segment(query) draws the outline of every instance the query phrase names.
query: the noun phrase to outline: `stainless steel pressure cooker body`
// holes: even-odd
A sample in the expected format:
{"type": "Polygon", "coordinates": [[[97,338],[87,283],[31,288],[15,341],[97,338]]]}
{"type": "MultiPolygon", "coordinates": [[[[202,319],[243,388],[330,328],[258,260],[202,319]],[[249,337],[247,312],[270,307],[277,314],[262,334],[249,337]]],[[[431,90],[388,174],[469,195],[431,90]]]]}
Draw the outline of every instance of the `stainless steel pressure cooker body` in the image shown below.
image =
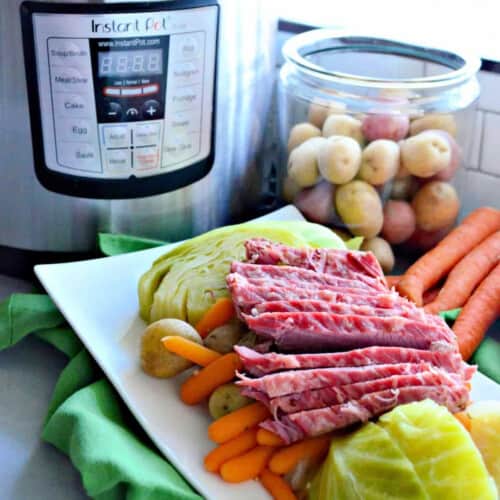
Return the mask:
{"type": "Polygon", "coordinates": [[[0,247],[43,252],[85,252],[93,250],[98,230],[126,233],[168,240],[184,238],[230,221],[243,207],[257,202],[259,177],[255,159],[259,149],[272,89],[274,23],[260,0],[183,0],[143,2],[49,2],[2,0],[0,7],[0,169],[0,247]]]}

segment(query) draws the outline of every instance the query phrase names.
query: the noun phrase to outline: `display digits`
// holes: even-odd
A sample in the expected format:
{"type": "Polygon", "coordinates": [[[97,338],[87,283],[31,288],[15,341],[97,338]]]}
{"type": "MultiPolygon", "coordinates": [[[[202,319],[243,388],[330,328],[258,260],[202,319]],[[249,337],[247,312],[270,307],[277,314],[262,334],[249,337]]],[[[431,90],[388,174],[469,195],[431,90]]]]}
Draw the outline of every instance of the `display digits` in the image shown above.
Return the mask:
{"type": "Polygon", "coordinates": [[[119,74],[127,73],[128,71],[128,63],[129,59],[127,54],[123,55],[120,55],[117,59],[116,72],[119,74]]]}
{"type": "Polygon", "coordinates": [[[112,64],[113,60],[111,55],[103,55],[101,59],[101,65],[100,72],[102,75],[106,75],[112,72],[112,64]]]}
{"type": "Polygon", "coordinates": [[[134,55],[133,59],[132,70],[133,73],[143,73],[144,71],[144,55],[140,54],[141,55],[134,55]]]}
{"type": "Polygon", "coordinates": [[[161,58],[159,53],[158,52],[154,52],[149,55],[148,66],[147,70],[150,72],[155,73],[159,72],[161,67],[161,58]]]}
{"type": "Polygon", "coordinates": [[[107,77],[111,77],[115,76],[120,77],[145,74],[161,74],[163,61],[161,50],[146,50],[142,51],[113,51],[99,54],[99,75],[107,77]]]}

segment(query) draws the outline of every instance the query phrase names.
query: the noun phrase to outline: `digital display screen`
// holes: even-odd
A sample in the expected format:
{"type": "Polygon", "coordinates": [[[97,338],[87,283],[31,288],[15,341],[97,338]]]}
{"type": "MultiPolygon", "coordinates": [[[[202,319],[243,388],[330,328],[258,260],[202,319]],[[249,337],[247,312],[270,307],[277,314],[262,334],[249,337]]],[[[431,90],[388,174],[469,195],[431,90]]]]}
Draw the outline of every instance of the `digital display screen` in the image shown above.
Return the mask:
{"type": "Polygon", "coordinates": [[[99,52],[98,57],[98,71],[99,77],[128,77],[138,75],[155,75],[162,74],[163,70],[163,58],[162,49],[149,49],[145,50],[119,51],[99,52]]]}

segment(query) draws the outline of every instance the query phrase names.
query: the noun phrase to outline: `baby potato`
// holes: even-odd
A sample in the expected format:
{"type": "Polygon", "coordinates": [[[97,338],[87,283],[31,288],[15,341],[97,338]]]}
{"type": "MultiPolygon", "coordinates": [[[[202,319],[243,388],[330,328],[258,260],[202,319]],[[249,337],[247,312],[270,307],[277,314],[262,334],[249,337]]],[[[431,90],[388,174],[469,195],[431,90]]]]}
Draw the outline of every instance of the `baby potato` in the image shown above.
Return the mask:
{"type": "Polygon", "coordinates": [[[390,198],[396,200],[405,200],[407,201],[411,199],[418,189],[419,186],[417,180],[412,176],[409,176],[399,179],[396,177],[392,183],[390,198]]]}
{"type": "Polygon", "coordinates": [[[243,335],[238,342],[237,345],[252,348],[257,344],[257,337],[256,333],[252,331],[248,331],[247,333],[243,334],[243,335]]]}
{"type": "Polygon", "coordinates": [[[328,101],[324,99],[319,98],[315,98],[309,105],[308,116],[308,121],[317,127],[322,128],[325,121],[328,116],[332,114],[340,114],[344,113],[346,108],[345,104],[337,101],[328,101]]]}
{"type": "Polygon", "coordinates": [[[295,199],[295,206],[304,214],[306,218],[314,222],[326,225],[332,222],[334,215],[334,204],[333,200],[334,196],[334,186],[324,181],[323,181],[313,187],[305,189],[298,194],[295,199]]]}
{"type": "Polygon", "coordinates": [[[408,116],[404,115],[376,114],[367,114],[363,120],[362,125],[362,132],[367,141],[373,141],[379,139],[388,139],[394,141],[398,141],[403,139],[407,136],[409,128],[409,120],[408,116]]]}
{"type": "Polygon", "coordinates": [[[290,131],[288,142],[288,151],[289,153],[295,148],[307,140],[313,137],[317,137],[321,136],[321,130],[317,127],[310,123],[304,122],[295,125],[290,131]]]}
{"type": "Polygon", "coordinates": [[[377,139],[366,146],[362,153],[361,167],[359,171],[358,177],[372,185],[378,186],[384,184],[395,176],[399,168],[400,162],[400,149],[398,144],[393,141],[385,139],[377,139]]]}
{"type": "Polygon", "coordinates": [[[318,166],[318,155],[320,148],[324,143],[326,139],[322,137],[314,137],[306,141],[293,150],[289,156],[288,165],[288,174],[299,187],[303,188],[315,185],[319,180],[320,176],[318,166]]]}
{"type": "Polygon", "coordinates": [[[357,141],[360,145],[364,145],[364,137],[361,128],[362,124],[360,120],[348,115],[333,114],[328,116],[324,123],[322,131],[324,137],[328,137],[338,135],[351,137],[357,141]]]}
{"type": "Polygon", "coordinates": [[[460,164],[461,158],[461,152],[460,148],[454,138],[447,132],[443,130],[437,130],[433,131],[440,135],[447,140],[450,146],[451,152],[451,157],[449,165],[444,169],[439,172],[434,176],[430,179],[432,180],[449,181],[454,175],[460,164]]]}
{"type": "Polygon", "coordinates": [[[334,135],[329,137],[319,151],[318,158],[318,164],[319,170],[323,178],[334,184],[343,184],[348,182],[354,178],[358,171],[361,164],[361,159],[362,155],[359,143],[353,137],[334,135]]]}
{"type": "Polygon", "coordinates": [[[289,203],[293,203],[297,195],[301,192],[302,188],[288,175],[285,179],[283,185],[282,192],[282,196],[285,201],[289,203]]]}
{"type": "Polygon", "coordinates": [[[255,400],[242,396],[240,388],[236,385],[232,383],[228,383],[217,388],[211,395],[208,402],[209,413],[214,420],[218,419],[251,403],[255,400]]]}
{"type": "Polygon", "coordinates": [[[154,377],[161,378],[169,378],[173,377],[192,366],[192,363],[181,357],[168,351],[163,345],[161,341],[164,337],[173,336],[179,336],[202,345],[202,340],[199,334],[190,324],[178,319],[170,318],[172,319],[162,319],[150,324],[144,332],[141,341],[141,365],[144,372],[154,377]]]}
{"type": "Polygon", "coordinates": [[[401,142],[401,159],[403,167],[407,169],[410,173],[418,177],[425,178],[431,177],[449,166],[451,161],[451,148],[449,143],[442,135],[435,132],[436,131],[429,130],[420,133],[401,142]]]}
{"type": "Polygon", "coordinates": [[[389,274],[392,270],[394,266],[395,262],[395,258],[391,247],[387,241],[379,237],[364,240],[361,246],[361,250],[366,251],[370,251],[374,254],[381,266],[385,274],[389,274]]]}
{"type": "Polygon", "coordinates": [[[427,251],[434,247],[441,240],[451,231],[453,224],[452,224],[444,228],[434,231],[426,231],[421,229],[417,227],[416,229],[409,239],[403,244],[405,248],[410,250],[427,251]]]}
{"type": "Polygon", "coordinates": [[[418,134],[425,130],[438,129],[448,132],[451,136],[455,137],[457,133],[457,124],[452,114],[428,114],[420,118],[413,120],[410,125],[410,135],[413,136],[418,134]]]}
{"type": "Polygon", "coordinates": [[[362,236],[366,238],[373,238],[381,231],[383,223],[383,212],[381,200],[375,188],[366,182],[359,180],[354,180],[337,188],[335,201],[337,211],[345,224],[351,233],[356,236],[362,236]]]}
{"type": "Polygon", "coordinates": [[[383,210],[384,216],[384,220],[381,235],[391,244],[399,244],[409,239],[415,230],[416,226],[416,219],[415,214],[410,204],[404,201],[388,200],[385,205],[383,210]]]}
{"type": "Polygon", "coordinates": [[[424,185],[415,195],[412,201],[412,206],[415,212],[417,228],[427,231],[435,231],[451,225],[455,220],[458,215],[460,204],[456,190],[451,184],[440,181],[433,181],[424,185]]]}
{"type": "Polygon", "coordinates": [[[233,350],[233,346],[240,340],[243,331],[242,324],[237,320],[233,320],[228,323],[212,330],[208,336],[204,340],[204,344],[209,348],[223,354],[229,353],[233,350]]]}

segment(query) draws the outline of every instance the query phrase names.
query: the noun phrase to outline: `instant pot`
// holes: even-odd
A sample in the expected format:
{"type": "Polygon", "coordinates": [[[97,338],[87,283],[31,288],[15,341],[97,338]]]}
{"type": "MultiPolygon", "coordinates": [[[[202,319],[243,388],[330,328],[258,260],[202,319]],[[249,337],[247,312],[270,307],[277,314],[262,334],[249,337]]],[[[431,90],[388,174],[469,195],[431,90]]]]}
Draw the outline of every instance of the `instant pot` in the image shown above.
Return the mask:
{"type": "Polygon", "coordinates": [[[12,271],[14,260],[5,256],[46,260],[43,256],[93,252],[98,231],[118,232],[172,241],[191,236],[235,219],[259,201],[261,176],[256,162],[272,93],[275,22],[261,0],[182,0],[137,2],[75,1],[71,2],[2,0],[0,7],[0,60],[3,64],[0,79],[0,256],[2,271],[12,271]]]}

